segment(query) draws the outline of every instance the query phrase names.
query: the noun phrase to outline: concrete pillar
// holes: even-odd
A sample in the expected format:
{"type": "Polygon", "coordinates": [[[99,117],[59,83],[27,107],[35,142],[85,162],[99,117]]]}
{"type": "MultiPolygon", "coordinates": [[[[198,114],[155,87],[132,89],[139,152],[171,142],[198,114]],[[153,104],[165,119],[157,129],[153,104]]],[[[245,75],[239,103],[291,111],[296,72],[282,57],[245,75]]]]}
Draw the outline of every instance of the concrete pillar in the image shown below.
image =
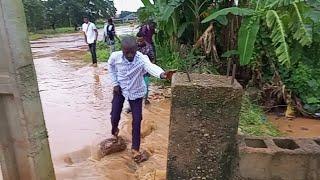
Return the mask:
{"type": "Polygon", "coordinates": [[[37,83],[28,37],[25,21],[25,17],[21,0],[0,0],[0,94],[0,160],[3,177],[6,180],[16,180],[20,179],[33,180],[48,180],[55,179],[53,167],[49,147],[48,138],[41,106],[37,83]]]}
{"type": "Polygon", "coordinates": [[[167,180],[192,179],[203,179],[226,180],[233,179],[236,172],[238,159],[237,134],[242,96],[242,86],[237,81],[231,86],[231,80],[226,77],[201,74],[191,74],[191,82],[189,82],[186,74],[177,73],[174,77],[172,83],[172,99],[168,154],[168,165],[167,180]]]}

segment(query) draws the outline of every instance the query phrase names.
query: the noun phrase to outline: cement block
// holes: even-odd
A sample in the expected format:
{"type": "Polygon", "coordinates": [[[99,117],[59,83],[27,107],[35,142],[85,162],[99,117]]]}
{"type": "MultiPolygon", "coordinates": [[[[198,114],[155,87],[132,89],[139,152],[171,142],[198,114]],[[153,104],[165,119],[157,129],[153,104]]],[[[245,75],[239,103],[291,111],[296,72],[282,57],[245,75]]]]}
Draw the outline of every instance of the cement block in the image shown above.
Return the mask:
{"type": "Polygon", "coordinates": [[[250,137],[250,139],[263,140],[267,146],[266,148],[257,147],[253,147],[250,143],[246,143],[246,137],[240,139],[240,159],[239,168],[241,177],[245,179],[254,180],[316,180],[320,179],[320,145],[317,144],[317,139],[299,138],[254,138],[250,137]]]}
{"type": "Polygon", "coordinates": [[[240,84],[236,82],[232,86],[229,78],[222,76],[217,76],[201,74],[191,74],[192,82],[188,82],[186,74],[179,73],[174,76],[172,83],[172,100],[170,129],[168,155],[168,165],[167,180],[190,179],[218,179],[225,180],[232,179],[234,175],[234,171],[237,167],[237,162],[238,152],[236,135],[237,134],[242,95],[242,88],[240,84]]]}

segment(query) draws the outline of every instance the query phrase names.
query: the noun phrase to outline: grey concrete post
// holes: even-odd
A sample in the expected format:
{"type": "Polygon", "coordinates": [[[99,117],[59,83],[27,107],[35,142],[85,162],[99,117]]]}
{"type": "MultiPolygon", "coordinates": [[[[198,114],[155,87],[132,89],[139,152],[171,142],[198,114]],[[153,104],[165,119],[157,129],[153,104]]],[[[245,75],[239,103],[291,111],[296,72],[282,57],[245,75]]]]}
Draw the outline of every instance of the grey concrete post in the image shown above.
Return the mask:
{"type": "Polygon", "coordinates": [[[53,167],[50,153],[48,139],[38,89],[37,83],[28,37],[24,12],[21,0],[0,0],[0,94],[0,160],[3,177],[6,180],[16,180],[20,179],[33,180],[48,180],[55,179],[53,167]]]}
{"type": "Polygon", "coordinates": [[[192,82],[189,82],[186,74],[177,73],[174,77],[172,83],[172,96],[171,117],[169,137],[167,180],[192,179],[203,179],[226,180],[233,179],[236,172],[238,159],[237,134],[242,96],[242,88],[240,84],[236,82],[231,86],[231,79],[223,76],[218,76],[199,74],[191,74],[191,78],[192,82]]]}

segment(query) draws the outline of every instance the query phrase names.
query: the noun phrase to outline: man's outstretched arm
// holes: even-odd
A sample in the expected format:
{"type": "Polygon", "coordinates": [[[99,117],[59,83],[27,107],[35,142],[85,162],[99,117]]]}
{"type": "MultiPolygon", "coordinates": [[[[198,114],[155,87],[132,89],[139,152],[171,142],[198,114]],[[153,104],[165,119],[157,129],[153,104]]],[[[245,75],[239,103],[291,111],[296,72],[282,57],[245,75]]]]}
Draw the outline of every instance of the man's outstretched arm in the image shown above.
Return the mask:
{"type": "Polygon", "coordinates": [[[151,62],[147,56],[145,54],[143,57],[144,67],[144,69],[150,74],[155,77],[162,79],[171,79],[171,76],[168,76],[168,74],[172,74],[173,73],[172,71],[168,71],[166,72],[160,67],[155,64],[151,63],[151,62]]]}

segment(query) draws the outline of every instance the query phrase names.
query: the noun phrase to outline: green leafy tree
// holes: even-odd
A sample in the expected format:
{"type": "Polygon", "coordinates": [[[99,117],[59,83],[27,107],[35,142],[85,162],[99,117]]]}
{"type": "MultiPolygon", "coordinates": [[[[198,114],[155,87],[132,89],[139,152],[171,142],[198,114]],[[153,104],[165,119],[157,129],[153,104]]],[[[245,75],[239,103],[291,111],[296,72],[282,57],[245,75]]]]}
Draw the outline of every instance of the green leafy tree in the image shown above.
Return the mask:
{"type": "Polygon", "coordinates": [[[36,31],[44,28],[44,23],[43,23],[45,18],[44,7],[42,1],[38,0],[23,0],[24,9],[25,11],[27,24],[30,31],[36,31]]]}
{"type": "Polygon", "coordinates": [[[38,0],[23,0],[26,15],[27,23],[30,31],[35,31],[50,27],[55,30],[56,27],[75,27],[75,29],[82,24],[82,16],[88,16],[92,22],[100,18],[108,18],[114,16],[116,12],[113,1],[105,0],[48,0],[44,1],[38,0]]]}

